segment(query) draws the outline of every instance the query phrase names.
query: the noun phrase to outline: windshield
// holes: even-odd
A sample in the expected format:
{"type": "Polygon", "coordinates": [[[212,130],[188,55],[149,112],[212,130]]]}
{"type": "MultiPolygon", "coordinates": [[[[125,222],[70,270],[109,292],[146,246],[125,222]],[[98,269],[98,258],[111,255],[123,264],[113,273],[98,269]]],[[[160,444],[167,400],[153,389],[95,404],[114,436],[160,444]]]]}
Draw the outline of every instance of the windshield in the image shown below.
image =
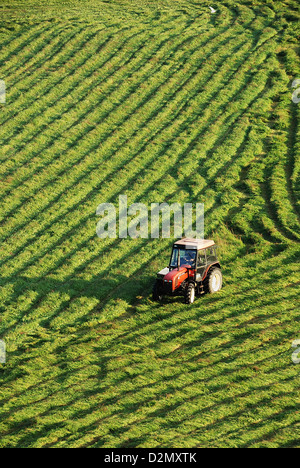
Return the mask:
{"type": "Polygon", "coordinates": [[[195,269],[196,250],[191,249],[187,249],[175,247],[173,249],[170,265],[172,267],[178,267],[178,252],[179,254],[179,266],[187,265],[195,269]]]}

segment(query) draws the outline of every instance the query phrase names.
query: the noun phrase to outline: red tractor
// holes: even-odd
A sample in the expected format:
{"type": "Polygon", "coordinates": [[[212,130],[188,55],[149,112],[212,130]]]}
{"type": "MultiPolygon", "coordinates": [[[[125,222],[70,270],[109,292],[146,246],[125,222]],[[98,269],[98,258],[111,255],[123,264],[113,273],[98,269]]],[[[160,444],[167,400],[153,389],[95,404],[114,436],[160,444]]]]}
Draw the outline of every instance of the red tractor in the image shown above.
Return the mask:
{"type": "Polygon", "coordinates": [[[153,300],[160,301],[164,295],[172,296],[177,295],[183,295],[187,304],[193,303],[196,295],[208,293],[214,293],[220,290],[222,286],[222,278],[221,267],[216,255],[216,246],[213,240],[209,240],[184,238],[173,243],[172,253],[169,265],[158,273],[156,281],[153,287],[153,300]]]}

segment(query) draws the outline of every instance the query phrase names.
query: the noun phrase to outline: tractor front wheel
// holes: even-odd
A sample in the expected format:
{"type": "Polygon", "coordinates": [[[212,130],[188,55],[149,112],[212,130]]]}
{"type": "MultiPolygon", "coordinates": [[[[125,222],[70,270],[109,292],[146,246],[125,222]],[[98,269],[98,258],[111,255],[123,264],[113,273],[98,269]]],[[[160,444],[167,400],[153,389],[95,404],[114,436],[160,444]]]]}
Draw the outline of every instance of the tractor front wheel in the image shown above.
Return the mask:
{"type": "Polygon", "coordinates": [[[192,304],[194,302],[195,298],[195,287],[193,283],[189,283],[186,290],[185,295],[185,303],[188,304],[192,304]]]}
{"type": "Polygon", "coordinates": [[[161,301],[163,298],[163,296],[160,290],[160,288],[158,282],[156,281],[153,286],[152,295],[152,299],[155,301],[161,301]]]}

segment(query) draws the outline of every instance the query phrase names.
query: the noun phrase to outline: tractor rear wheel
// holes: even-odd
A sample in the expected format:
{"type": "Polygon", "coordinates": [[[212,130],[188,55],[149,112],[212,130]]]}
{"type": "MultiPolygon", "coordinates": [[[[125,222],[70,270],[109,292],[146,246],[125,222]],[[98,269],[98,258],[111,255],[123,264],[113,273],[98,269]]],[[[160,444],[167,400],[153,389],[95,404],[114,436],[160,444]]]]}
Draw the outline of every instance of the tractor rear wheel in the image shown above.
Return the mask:
{"type": "Polygon", "coordinates": [[[218,268],[212,268],[209,272],[205,282],[205,288],[206,292],[210,293],[214,293],[219,291],[222,287],[222,274],[220,269],[218,268]]]}
{"type": "Polygon", "coordinates": [[[192,304],[194,302],[195,298],[195,287],[193,283],[189,283],[186,290],[185,295],[185,303],[188,304],[192,304]]]}

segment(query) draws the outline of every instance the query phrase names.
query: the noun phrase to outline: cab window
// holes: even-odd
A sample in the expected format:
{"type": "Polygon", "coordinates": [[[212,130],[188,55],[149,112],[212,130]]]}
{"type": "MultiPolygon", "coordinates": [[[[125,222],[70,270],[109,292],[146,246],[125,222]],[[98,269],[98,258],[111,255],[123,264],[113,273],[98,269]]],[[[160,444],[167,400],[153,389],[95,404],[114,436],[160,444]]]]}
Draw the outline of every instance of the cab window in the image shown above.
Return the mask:
{"type": "Polygon", "coordinates": [[[208,262],[212,262],[217,260],[216,254],[216,250],[215,247],[211,247],[206,250],[207,256],[207,260],[208,262]]]}
{"type": "Polygon", "coordinates": [[[206,264],[206,254],[205,249],[201,249],[203,250],[199,250],[197,256],[197,266],[201,266],[206,264]]]}

